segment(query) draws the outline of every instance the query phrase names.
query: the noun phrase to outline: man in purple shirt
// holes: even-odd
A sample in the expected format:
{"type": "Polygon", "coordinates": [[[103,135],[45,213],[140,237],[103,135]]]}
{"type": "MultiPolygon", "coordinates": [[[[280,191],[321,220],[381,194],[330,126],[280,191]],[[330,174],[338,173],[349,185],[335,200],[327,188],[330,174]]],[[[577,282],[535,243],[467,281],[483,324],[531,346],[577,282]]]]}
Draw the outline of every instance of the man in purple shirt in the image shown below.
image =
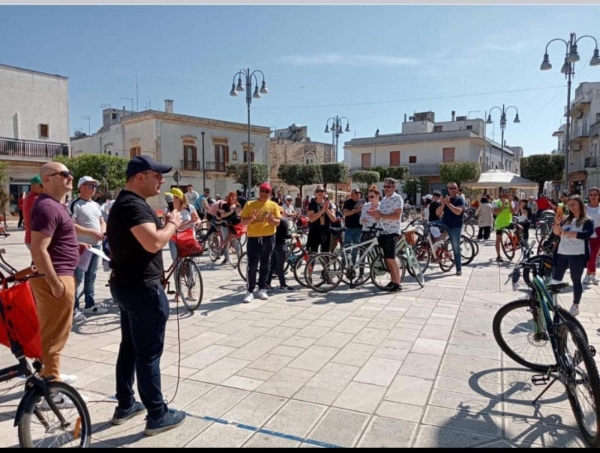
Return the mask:
{"type": "Polygon", "coordinates": [[[44,277],[32,279],[30,283],[36,300],[43,351],[43,375],[48,378],[73,382],[73,376],[60,376],[60,359],[61,353],[67,342],[72,326],[72,315],[75,286],[74,274],[79,258],[79,247],[73,222],[62,201],[65,195],[72,190],[73,175],[62,163],[52,162],[42,166],[40,173],[43,183],[43,192],[34,203],[31,213],[31,252],[34,264],[44,277]]]}

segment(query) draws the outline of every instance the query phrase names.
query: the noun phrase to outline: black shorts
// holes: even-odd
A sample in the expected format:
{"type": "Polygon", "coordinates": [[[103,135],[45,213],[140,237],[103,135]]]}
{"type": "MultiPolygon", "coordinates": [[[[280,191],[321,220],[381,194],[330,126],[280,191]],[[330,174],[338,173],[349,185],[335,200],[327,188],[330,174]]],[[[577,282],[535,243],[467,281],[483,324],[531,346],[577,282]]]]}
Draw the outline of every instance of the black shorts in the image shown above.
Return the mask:
{"type": "Polygon", "coordinates": [[[310,253],[318,253],[320,248],[321,253],[326,253],[330,252],[331,238],[331,233],[313,233],[309,232],[306,245],[307,251],[310,253]]]}
{"type": "Polygon", "coordinates": [[[200,220],[204,220],[205,214],[206,213],[199,211],[201,210],[196,210],[197,214],[200,219],[200,220]]]}
{"type": "Polygon", "coordinates": [[[381,248],[385,259],[394,259],[396,254],[396,238],[400,235],[396,234],[386,234],[384,235],[380,235],[378,238],[379,245],[381,248]]]}

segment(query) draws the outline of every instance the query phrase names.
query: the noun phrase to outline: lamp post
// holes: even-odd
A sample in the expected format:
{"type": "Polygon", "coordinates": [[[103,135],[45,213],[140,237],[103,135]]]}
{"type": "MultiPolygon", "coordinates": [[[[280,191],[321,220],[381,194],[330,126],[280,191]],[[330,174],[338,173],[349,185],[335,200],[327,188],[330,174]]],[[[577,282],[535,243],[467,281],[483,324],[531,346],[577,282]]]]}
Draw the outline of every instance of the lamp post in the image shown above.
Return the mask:
{"type": "Polygon", "coordinates": [[[569,149],[571,118],[571,90],[572,78],[575,74],[574,69],[575,63],[580,60],[577,48],[577,43],[583,38],[589,38],[593,39],[595,43],[595,47],[593,55],[589,63],[592,66],[600,66],[600,58],[597,40],[592,36],[588,35],[584,35],[579,38],[577,38],[575,33],[571,33],[568,41],[560,38],[556,38],[551,40],[547,43],[543,59],[540,70],[551,70],[552,66],[549,60],[548,49],[549,45],[555,41],[560,41],[564,43],[566,48],[566,52],[564,62],[561,71],[567,80],[567,114],[564,149],[565,161],[565,185],[569,190],[569,149]]]}
{"type": "Polygon", "coordinates": [[[240,92],[246,91],[247,114],[248,125],[247,123],[248,145],[247,160],[248,168],[248,177],[247,196],[249,201],[252,184],[251,171],[252,163],[251,144],[250,137],[251,133],[250,110],[252,99],[260,99],[262,94],[268,94],[264,74],[262,71],[258,70],[251,72],[249,68],[247,69],[242,69],[233,76],[233,81],[231,90],[229,94],[233,97],[237,97],[237,93],[240,92]],[[262,77],[262,82],[260,91],[258,87],[258,79],[256,75],[258,72],[262,77]],[[255,81],[254,92],[252,95],[252,85],[253,79],[255,81]],[[242,80],[243,77],[245,81],[245,89],[242,80]],[[237,76],[237,87],[235,82],[237,76]]]}
{"type": "Polygon", "coordinates": [[[202,160],[203,180],[203,185],[202,190],[204,191],[206,188],[206,179],[205,150],[205,132],[203,131],[201,132],[202,138],[202,160]]]}
{"type": "MultiPolygon", "coordinates": [[[[332,135],[332,144],[335,149],[335,163],[338,163],[338,149],[339,135],[344,132],[350,132],[349,121],[347,117],[342,117],[336,116],[328,119],[326,123],[325,133],[329,133],[331,131],[332,135]],[[344,120],[346,121],[346,125],[345,130],[342,125],[344,120]],[[331,129],[330,128],[330,120],[331,122],[331,129]]],[[[335,189],[335,200],[336,206],[338,203],[337,184],[336,182],[335,189]]]]}
{"type": "Polygon", "coordinates": [[[503,103],[502,108],[495,106],[489,110],[487,119],[486,124],[492,124],[491,113],[494,109],[498,109],[501,114],[500,120],[501,134],[501,141],[500,164],[500,168],[504,170],[503,161],[504,139],[504,133],[506,128],[507,120],[506,114],[508,110],[512,108],[516,111],[516,115],[514,119],[514,123],[520,123],[519,115],[517,107],[512,106],[506,107],[503,103]]]}

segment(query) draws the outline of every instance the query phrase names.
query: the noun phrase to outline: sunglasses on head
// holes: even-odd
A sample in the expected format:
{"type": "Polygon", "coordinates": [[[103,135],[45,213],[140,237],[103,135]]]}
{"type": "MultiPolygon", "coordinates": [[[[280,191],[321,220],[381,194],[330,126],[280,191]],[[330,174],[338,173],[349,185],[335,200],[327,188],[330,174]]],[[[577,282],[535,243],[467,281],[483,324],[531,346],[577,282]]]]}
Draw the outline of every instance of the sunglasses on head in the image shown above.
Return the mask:
{"type": "Polygon", "coordinates": [[[74,178],[74,174],[69,171],[62,171],[47,175],[50,176],[54,176],[59,175],[64,178],[70,178],[68,177],[74,178]]]}

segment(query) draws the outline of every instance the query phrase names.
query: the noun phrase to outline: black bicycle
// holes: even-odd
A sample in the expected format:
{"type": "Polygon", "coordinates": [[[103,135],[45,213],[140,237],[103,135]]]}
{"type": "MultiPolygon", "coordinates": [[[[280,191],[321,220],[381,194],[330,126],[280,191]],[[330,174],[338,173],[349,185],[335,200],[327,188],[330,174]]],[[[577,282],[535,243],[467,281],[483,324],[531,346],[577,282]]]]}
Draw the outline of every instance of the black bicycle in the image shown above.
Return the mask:
{"type": "MultiPolygon", "coordinates": [[[[19,404],[15,418],[14,426],[18,427],[18,435],[19,443],[22,448],[86,448],[90,446],[92,431],[92,422],[85,402],[77,390],[64,383],[46,379],[40,375],[42,365],[39,360],[33,361],[33,371],[26,358],[24,349],[13,333],[17,327],[13,322],[11,315],[19,301],[8,301],[0,296],[0,329],[4,329],[9,341],[11,350],[19,364],[0,370],[0,382],[6,382],[21,376],[26,377],[25,392],[19,404]]],[[[18,271],[7,263],[2,256],[6,250],[0,249],[0,267],[10,275],[5,276],[0,272],[3,288],[7,288],[9,284],[21,285],[33,278],[41,277],[33,267],[18,271]]]]}

